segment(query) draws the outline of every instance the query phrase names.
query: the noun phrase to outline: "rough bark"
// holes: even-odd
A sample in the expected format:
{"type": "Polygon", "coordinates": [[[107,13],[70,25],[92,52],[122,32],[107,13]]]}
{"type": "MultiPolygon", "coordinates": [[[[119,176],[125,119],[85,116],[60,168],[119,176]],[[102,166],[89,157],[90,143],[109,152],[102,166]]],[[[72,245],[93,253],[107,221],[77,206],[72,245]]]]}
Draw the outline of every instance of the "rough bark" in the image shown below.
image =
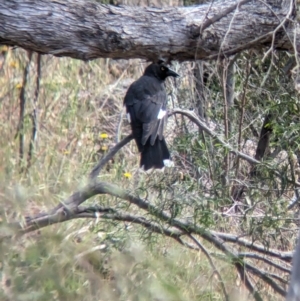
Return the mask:
{"type": "MultiPolygon", "coordinates": [[[[256,151],[255,158],[256,160],[260,161],[263,159],[267,152],[269,148],[270,141],[270,137],[272,133],[273,129],[271,124],[273,119],[273,115],[269,112],[265,117],[261,130],[259,139],[256,151]]],[[[253,178],[253,176],[258,176],[258,174],[256,166],[253,166],[253,168],[250,174],[253,178]]]]}
{"type": "Polygon", "coordinates": [[[205,77],[204,70],[204,62],[200,61],[197,61],[195,65],[194,71],[195,91],[195,104],[198,115],[202,118],[205,118],[206,106],[205,88],[204,77],[205,77]]]}
{"type": "Polygon", "coordinates": [[[293,0],[270,0],[266,1],[252,0],[235,0],[214,2],[195,7],[181,7],[163,8],[102,5],[92,1],[84,0],[2,0],[0,4],[0,44],[17,46],[44,54],[52,54],[56,56],[67,56],[79,59],[86,60],[104,57],[129,59],[134,58],[155,59],[159,58],[180,60],[211,59],[233,54],[247,48],[268,46],[273,48],[292,49],[293,35],[288,36],[285,32],[292,32],[291,20],[295,20],[295,9],[293,0]]]}
{"type": "Polygon", "coordinates": [[[293,258],[292,265],[291,278],[289,287],[286,299],[286,301],[300,301],[300,268],[299,270],[300,262],[300,231],[298,235],[298,240],[293,258]]]}

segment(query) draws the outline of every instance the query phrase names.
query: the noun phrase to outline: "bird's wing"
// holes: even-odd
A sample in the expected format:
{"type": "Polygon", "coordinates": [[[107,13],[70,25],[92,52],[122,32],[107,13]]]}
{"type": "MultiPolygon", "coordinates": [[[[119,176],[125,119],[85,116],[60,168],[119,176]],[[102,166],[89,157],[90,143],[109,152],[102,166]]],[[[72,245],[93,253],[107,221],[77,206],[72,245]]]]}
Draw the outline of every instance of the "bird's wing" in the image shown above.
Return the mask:
{"type": "Polygon", "coordinates": [[[155,78],[146,76],[142,76],[141,78],[132,84],[128,90],[123,103],[126,105],[127,111],[130,115],[130,119],[133,131],[137,130],[136,135],[138,135],[141,140],[141,144],[145,145],[150,136],[150,143],[153,145],[157,136],[158,135],[161,140],[162,138],[163,127],[165,122],[167,96],[163,84],[155,78]],[[138,128],[141,127],[141,128],[138,134],[138,128]]]}

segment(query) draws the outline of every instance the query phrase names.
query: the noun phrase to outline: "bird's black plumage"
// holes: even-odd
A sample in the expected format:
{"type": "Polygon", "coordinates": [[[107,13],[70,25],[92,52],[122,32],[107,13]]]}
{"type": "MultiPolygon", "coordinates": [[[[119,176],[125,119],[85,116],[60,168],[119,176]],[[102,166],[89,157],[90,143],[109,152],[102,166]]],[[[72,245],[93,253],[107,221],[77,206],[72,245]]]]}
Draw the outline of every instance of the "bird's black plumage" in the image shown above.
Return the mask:
{"type": "Polygon", "coordinates": [[[178,77],[179,75],[161,63],[152,63],[146,68],[142,77],[141,77],[130,86],[126,94],[124,101],[126,108],[128,119],[131,124],[132,132],[141,156],[140,166],[147,170],[151,168],[161,168],[165,165],[164,160],[170,160],[170,154],[163,135],[164,126],[167,120],[167,114],[166,110],[167,104],[167,96],[164,85],[165,79],[169,76],[178,77]]]}

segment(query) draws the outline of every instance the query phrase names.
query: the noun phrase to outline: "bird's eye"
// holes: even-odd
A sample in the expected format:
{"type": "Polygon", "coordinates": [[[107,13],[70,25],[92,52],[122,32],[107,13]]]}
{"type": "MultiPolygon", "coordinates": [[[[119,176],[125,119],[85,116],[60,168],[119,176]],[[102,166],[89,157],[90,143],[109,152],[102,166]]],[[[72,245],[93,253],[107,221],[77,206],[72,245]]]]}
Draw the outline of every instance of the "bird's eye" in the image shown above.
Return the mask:
{"type": "Polygon", "coordinates": [[[163,67],[161,67],[161,71],[164,71],[166,69],[163,67]]]}

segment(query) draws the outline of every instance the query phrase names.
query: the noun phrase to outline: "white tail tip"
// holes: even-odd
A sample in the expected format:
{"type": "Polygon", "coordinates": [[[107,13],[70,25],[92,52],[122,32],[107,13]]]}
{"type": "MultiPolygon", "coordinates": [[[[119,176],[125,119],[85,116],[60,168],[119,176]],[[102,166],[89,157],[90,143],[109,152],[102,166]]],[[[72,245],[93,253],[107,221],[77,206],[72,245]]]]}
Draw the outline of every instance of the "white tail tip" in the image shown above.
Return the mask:
{"type": "Polygon", "coordinates": [[[168,159],[164,159],[166,160],[163,160],[164,165],[167,167],[174,167],[174,162],[168,159]]]}
{"type": "Polygon", "coordinates": [[[131,117],[129,113],[125,114],[127,115],[127,119],[130,124],[131,122],[131,117]]]}

